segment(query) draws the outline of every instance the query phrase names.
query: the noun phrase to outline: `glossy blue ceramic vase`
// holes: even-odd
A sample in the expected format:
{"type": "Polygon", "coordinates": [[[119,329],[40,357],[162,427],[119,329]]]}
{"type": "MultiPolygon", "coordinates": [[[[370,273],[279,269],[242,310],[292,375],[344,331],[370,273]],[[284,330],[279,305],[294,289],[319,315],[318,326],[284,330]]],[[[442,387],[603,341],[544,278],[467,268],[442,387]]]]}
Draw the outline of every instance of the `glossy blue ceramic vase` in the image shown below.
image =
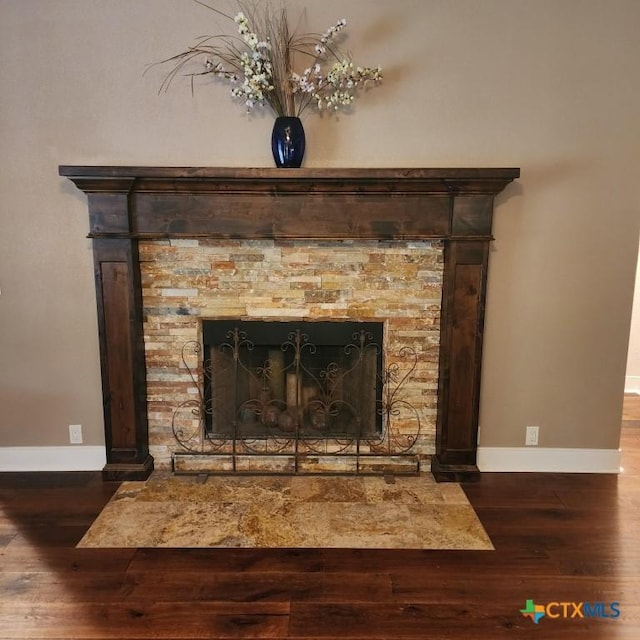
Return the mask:
{"type": "Polygon", "coordinates": [[[297,117],[280,116],[275,119],[272,133],[271,144],[272,151],[276,166],[280,168],[299,168],[302,163],[305,150],[305,135],[301,120],[297,117]]]}

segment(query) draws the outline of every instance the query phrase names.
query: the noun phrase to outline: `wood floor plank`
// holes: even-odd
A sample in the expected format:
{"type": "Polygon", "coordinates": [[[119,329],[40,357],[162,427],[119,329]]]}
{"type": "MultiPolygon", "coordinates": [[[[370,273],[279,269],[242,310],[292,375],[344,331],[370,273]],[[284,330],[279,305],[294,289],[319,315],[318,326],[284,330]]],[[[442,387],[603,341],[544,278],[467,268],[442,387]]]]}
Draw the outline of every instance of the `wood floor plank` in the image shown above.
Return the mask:
{"type": "Polygon", "coordinates": [[[288,602],[292,600],[333,601],[337,598],[353,601],[390,601],[392,592],[390,576],[380,574],[341,574],[274,572],[239,573],[235,572],[183,572],[177,573],[128,571],[126,585],[128,598],[143,601],[151,599],[155,602],[172,601],[179,597],[191,601],[268,602],[288,602]]]}
{"type": "Polygon", "coordinates": [[[9,572],[3,571],[0,575],[0,591],[3,603],[29,604],[66,602],[72,597],[74,602],[115,602],[124,600],[127,595],[127,582],[125,574],[121,571],[108,572],[104,571],[92,572],[59,572],[51,571],[29,572],[9,572]]]}
{"type": "Polygon", "coordinates": [[[164,570],[179,572],[212,571],[262,572],[283,571],[318,572],[324,570],[324,561],[323,550],[317,549],[177,549],[170,548],[161,549],[137,549],[131,561],[131,571],[156,571],[160,563],[164,570]]]}
{"type": "MultiPolygon", "coordinates": [[[[503,605],[496,603],[486,603],[481,607],[408,603],[382,609],[374,604],[360,606],[339,603],[318,605],[306,603],[292,606],[291,619],[291,635],[305,633],[321,636],[322,629],[329,635],[341,634],[343,638],[365,638],[372,640],[395,638],[437,638],[441,640],[477,639],[484,638],[495,640],[503,638],[552,638],[556,640],[583,638],[606,640],[618,638],[633,638],[633,632],[624,626],[624,620],[568,619],[543,620],[539,625],[534,625],[530,619],[525,619],[520,612],[523,604],[503,605]]],[[[629,616],[637,615],[634,610],[629,616]]]]}
{"type": "Polygon", "coordinates": [[[69,572],[126,571],[135,553],[135,549],[85,549],[49,547],[42,548],[35,545],[27,546],[14,546],[10,543],[2,552],[0,556],[0,571],[19,572],[48,572],[65,573],[69,572]]]}
{"type": "Polygon", "coordinates": [[[212,603],[136,603],[131,605],[124,603],[49,603],[33,604],[0,603],[0,619],[2,623],[2,634],[8,638],[25,638],[42,637],[45,629],[47,638],[65,640],[87,639],[96,640],[116,639],[131,640],[182,638],[285,638],[288,632],[289,605],[281,603],[222,604],[212,603]]]}
{"type": "MultiPolygon", "coordinates": [[[[605,602],[624,601],[627,605],[640,601],[640,582],[636,576],[602,578],[595,580],[590,576],[559,576],[554,578],[551,585],[547,576],[520,575],[515,572],[506,572],[499,581],[494,576],[486,580],[486,584],[496,602],[520,604],[531,598],[537,600],[605,602]]],[[[478,590],[476,582],[460,575],[456,575],[430,583],[414,573],[408,574],[395,573],[391,575],[394,601],[401,602],[468,605],[481,606],[486,600],[486,593],[478,590]]]]}
{"type": "Polygon", "coordinates": [[[534,539],[530,545],[523,545],[518,548],[504,546],[504,550],[499,553],[492,551],[461,551],[457,550],[435,551],[343,550],[325,550],[325,572],[349,572],[353,574],[375,572],[380,573],[401,571],[414,572],[425,579],[436,580],[451,574],[461,573],[466,576],[481,572],[485,575],[502,575],[507,568],[524,575],[559,575],[559,570],[556,565],[543,550],[536,546],[534,539]]]}

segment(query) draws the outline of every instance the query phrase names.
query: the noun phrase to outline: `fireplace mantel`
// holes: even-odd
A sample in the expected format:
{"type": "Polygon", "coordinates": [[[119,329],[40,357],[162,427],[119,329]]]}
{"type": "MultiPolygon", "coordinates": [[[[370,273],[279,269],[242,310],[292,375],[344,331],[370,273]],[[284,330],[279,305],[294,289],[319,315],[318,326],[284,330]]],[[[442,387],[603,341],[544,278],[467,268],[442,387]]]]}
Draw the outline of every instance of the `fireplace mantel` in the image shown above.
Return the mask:
{"type": "Polygon", "coordinates": [[[495,196],[520,174],[517,168],[400,169],[259,169],[168,167],[60,166],[59,172],[87,194],[94,257],[99,326],[107,458],[105,479],[145,479],[154,467],[149,453],[146,402],[145,359],[142,327],[143,313],[137,243],[144,240],[192,238],[267,239],[319,239],[442,240],[445,256],[441,326],[436,449],[431,468],[437,480],[473,480],[479,477],[476,461],[478,412],[487,268],[495,196]]]}

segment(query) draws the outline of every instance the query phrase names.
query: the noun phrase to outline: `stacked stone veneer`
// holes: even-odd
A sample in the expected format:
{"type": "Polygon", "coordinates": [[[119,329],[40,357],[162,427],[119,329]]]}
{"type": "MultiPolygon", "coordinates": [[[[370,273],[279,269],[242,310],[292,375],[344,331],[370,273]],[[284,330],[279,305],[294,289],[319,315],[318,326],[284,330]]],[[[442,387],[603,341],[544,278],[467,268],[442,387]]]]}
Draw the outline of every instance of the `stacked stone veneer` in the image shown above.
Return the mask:
{"type": "MultiPolygon", "coordinates": [[[[147,378],[150,451],[159,467],[169,465],[172,452],[180,450],[172,434],[172,420],[176,407],[198,397],[198,390],[182,360],[182,347],[189,341],[201,341],[201,319],[302,320],[306,319],[384,321],[386,364],[397,360],[403,373],[409,365],[407,361],[395,356],[403,346],[410,346],[418,353],[418,366],[403,388],[402,398],[414,406],[420,418],[420,437],[414,452],[426,455],[434,453],[438,371],[439,331],[444,253],[432,242],[224,240],[195,239],[145,242],[140,244],[147,378]]],[[[197,355],[190,355],[186,362],[196,373],[197,386],[202,384],[197,355]]]]}

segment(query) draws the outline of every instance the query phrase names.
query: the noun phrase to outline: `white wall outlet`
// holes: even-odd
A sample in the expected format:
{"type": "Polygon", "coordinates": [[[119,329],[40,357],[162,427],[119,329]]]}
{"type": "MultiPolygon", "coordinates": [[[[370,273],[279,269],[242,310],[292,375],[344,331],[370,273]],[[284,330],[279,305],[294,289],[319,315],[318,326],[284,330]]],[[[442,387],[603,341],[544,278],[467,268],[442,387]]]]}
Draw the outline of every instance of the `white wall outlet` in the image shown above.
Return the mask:
{"type": "Polygon", "coordinates": [[[82,444],[83,442],[82,429],[82,425],[77,424],[75,425],[69,425],[69,438],[71,444],[82,444]]]}
{"type": "Polygon", "coordinates": [[[525,446],[538,446],[539,430],[539,426],[527,426],[526,429],[525,446]]]}

